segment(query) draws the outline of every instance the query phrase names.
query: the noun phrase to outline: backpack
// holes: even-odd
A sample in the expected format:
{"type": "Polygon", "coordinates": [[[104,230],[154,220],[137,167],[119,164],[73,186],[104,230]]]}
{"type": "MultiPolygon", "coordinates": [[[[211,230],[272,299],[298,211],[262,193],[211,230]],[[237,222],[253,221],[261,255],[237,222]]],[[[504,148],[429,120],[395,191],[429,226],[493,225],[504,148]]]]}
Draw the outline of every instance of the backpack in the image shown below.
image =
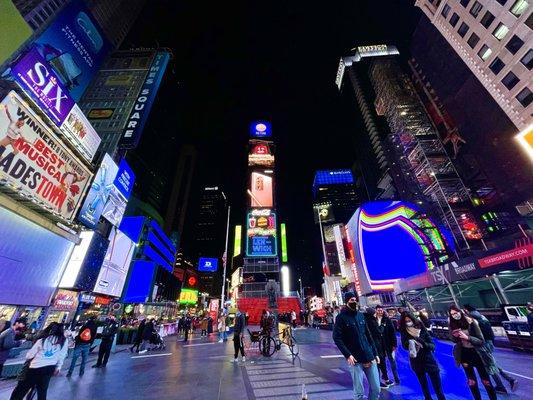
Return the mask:
{"type": "Polygon", "coordinates": [[[80,339],[80,341],[85,342],[90,342],[92,338],[91,330],[89,328],[85,328],[79,335],[80,339]]]}

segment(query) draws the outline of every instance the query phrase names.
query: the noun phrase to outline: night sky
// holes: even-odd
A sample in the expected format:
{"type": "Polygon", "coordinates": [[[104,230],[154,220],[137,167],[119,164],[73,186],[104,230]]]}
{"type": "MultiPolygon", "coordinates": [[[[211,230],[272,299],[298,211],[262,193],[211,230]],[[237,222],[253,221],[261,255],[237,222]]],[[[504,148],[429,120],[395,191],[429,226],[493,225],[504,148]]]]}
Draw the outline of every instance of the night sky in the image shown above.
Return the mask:
{"type": "Polygon", "coordinates": [[[315,169],[350,168],[355,158],[353,136],[362,133],[352,105],[342,102],[334,82],[340,56],[347,55],[353,46],[385,43],[397,45],[404,54],[419,15],[411,0],[372,1],[358,0],[335,2],[186,2],[151,0],[122,47],[170,47],[174,54],[172,87],[166,87],[156,104],[166,112],[159,114],[158,132],[148,134],[166,134],[175,138],[177,152],[180,144],[194,143],[199,151],[198,169],[195,175],[195,188],[218,183],[229,196],[233,211],[232,225],[244,222],[245,210],[246,157],[249,123],[257,118],[271,121],[277,149],[277,205],[280,221],[287,223],[289,262],[294,271],[294,279],[303,276],[304,285],[318,288],[321,282],[321,255],[318,229],[313,222],[311,190],[315,169]]]}

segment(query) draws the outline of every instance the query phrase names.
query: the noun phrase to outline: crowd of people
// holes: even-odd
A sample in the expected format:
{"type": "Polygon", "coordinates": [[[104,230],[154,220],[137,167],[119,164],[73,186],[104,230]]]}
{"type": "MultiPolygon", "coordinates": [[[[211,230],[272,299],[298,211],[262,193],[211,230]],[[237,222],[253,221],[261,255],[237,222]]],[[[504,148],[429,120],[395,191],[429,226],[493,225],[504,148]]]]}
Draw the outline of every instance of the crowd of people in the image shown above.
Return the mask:
{"type": "MultiPolygon", "coordinates": [[[[434,355],[435,344],[431,335],[429,320],[424,312],[415,313],[405,310],[400,313],[396,328],[381,305],[363,311],[358,304],[358,298],[352,291],[344,294],[345,306],[336,317],[333,329],[333,339],[338,348],[347,359],[352,377],[355,399],[364,399],[363,379],[365,375],[369,385],[368,399],[374,400],[378,399],[380,391],[394,384],[401,385],[396,360],[396,351],[399,344],[408,351],[410,366],[419,381],[421,390],[426,400],[432,399],[428,378],[438,399],[442,400],[446,398],[442,386],[439,367],[434,355]],[[387,363],[389,365],[394,381],[389,378],[387,363]],[[400,344],[397,339],[397,330],[400,334],[400,344]]],[[[481,400],[479,379],[490,400],[495,400],[498,393],[508,393],[501,378],[508,382],[510,391],[516,390],[517,381],[499,367],[494,356],[494,335],[490,322],[472,306],[467,304],[460,308],[454,305],[450,306],[448,311],[450,339],[454,342],[453,355],[456,365],[464,369],[468,386],[475,400],[481,400]]]]}

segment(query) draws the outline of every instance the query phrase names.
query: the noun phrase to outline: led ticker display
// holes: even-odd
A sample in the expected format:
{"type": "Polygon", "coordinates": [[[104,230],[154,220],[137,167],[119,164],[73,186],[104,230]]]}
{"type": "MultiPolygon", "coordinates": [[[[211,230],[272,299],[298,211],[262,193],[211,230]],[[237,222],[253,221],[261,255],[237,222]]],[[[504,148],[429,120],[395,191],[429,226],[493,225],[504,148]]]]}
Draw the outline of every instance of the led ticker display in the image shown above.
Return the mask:
{"type": "Polygon", "coordinates": [[[254,121],[250,126],[250,133],[251,137],[258,138],[268,138],[272,136],[272,133],[271,124],[267,122],[263,121],[254,121]]]}
{"type": "Polygon", "coordinates": [[[357,211],[348,224],[348,232],[351,240],[355,245],[356,263],[367,278],[372,290],[392,290],[394,284],[398,279],[416,275],[435,268],[437,262],[445,261],[448,257],[446,251],[446,243],[443,235],[439,229],[422,211],[412,204],[398,201],[390,202],[367,202],[357,211]]]}
{"type": "Polygon", "coordinates": [[[247,228],[247,236],[246,255],[249,257],[272,257],[277,256],[276,221],[276,213],[270,209],[255,209],[248,213],[247,228]]]}
{"type": "Polygon", "coordinates": [[[182,288],[178,302],[181,304],[186,304],[193,305],[197,303],[198,301],[198,290],[182,288]]]}

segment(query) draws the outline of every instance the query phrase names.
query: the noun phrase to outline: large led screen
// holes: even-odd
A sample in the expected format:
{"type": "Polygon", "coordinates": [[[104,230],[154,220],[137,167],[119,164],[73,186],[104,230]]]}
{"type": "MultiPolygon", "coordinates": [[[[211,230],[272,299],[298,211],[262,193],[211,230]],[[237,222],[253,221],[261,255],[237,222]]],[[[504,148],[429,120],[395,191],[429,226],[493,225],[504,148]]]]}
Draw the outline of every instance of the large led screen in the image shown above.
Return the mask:
{"type": "Polygon", "coordinates": [[[59,283],[69,256],[74,247],[74,243],[39,226],[0,206],[0,304],[6,304],[40,306],[48,306],[59,283]]]}
{"type": "Polygon", "coordinates": [[[108,199],[102,211],[102,216],[115,226],[119,225],[125,212],[128,200],[134,185],[135,175],[124,158],[119,164],[117,173],[110,191],[108,199]]]}
{"type": "Polygon", "coordinates": [[[273,257],[277,255],[276,213],[269,209],[254,209],[248,213],[247,230],[247,236],[246,255],[249,257],[273,257]]]}
{"type": "Polygon", "coordinates": [[[256,172],[252,172],[251,177],[251,185],[250,189],[251,203],[251,207],[269,208],[273,207],[273,180],[272,176],[256,172]]]}
{"type": "Polygon", "coordinates": [[[130,265],[136,246],[134,242],[130,239],[124,233],[117,229],[113,229],[109,239],[109,246],[93,292],[118,297],[121,295],[130,265]]]}
{"type": "Polygon", "coordinates": [[[218,267],[218,259],[214,258],[200,258],[198,264],[198,271],[203,272],[216,272],[218,267]]]}
{"type": "Polygon", "coordinates": [[[274,167],[275,160],[272,149],[272,144],[269,142],[257,140],[250,140],[250,146],[248,160],[248,166],[258,166],[268,168],[274,167]]]}

